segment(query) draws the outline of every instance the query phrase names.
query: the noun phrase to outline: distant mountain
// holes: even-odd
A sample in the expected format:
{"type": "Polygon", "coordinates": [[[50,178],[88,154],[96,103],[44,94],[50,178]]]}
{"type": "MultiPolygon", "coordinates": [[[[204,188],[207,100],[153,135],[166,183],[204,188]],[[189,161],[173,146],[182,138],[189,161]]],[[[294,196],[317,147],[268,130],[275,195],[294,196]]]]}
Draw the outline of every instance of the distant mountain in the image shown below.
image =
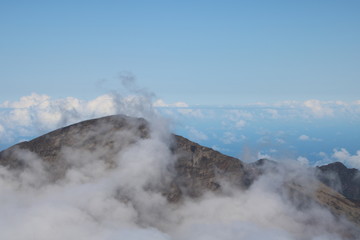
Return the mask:
{"type": "MultiPolygon", "coordinates": [[[[340,163],[335,163],[319,167],[317,171],[307,170],[309,176],[316,175],[321,182],[313,178],[310,185],[317,186],[313,193],[307,190],[309,182],[304,175],[300,176],[290,168],[285,167],[278,163],[264,159],[254,163],[248,164],[238,159],[224,155],[217,151],[200,145],[178,135],[172,135],[169,140],[169,148],[175,159],[174,163],[165,167],[174,173],[159,190],[166,196],[168,201],[174,204],[180,203],[184,197],[197,198],[209,191],[219,194],[227,190],[229,185],[245,191],[264,174],[272,174],[283,177],[285,181],[278,193],[286,193],[298,208],[304,208],[309,203],[318,204],[328,209],[337,217],[343,216],[360,227],[360,205],[356,203],[360,198],[360,188],[358,175],[359,171],[355,169],[349,169],[340,163]]],[[[27,142],[20,143],[0,152],[0,164],[14,170],[25,168],[28,164],[20,153],[27,150],[39,157],[46,163],[47,169],[51,174],[52,181],[56,181],[64,175],[67,169],[67,164],[64,160],[64,149],[68,148],[85,150],[98,155],[97,157],[106,161],[112,166],[112,158],[128,146],[133,146],[141,139],[151,138],[150,124],[144,119],[117,115],[82,122],[56,130],[27,142]],[[103,151],[94,151],[100,147],[103,151]]],[[[354,233],[342,233],[342,235],[350,239],[356,238],[354,233]]]]}
{"type": "Polygon", "coordinates": [[[349,169],[343,164],[339,162],[336,162],[326,165],[318,167],[319,172],[318,173],[318,177],[320,181],[337,191],[343,195],[348,199],[360,203],[360,170],[353,168],[349,169]]]}

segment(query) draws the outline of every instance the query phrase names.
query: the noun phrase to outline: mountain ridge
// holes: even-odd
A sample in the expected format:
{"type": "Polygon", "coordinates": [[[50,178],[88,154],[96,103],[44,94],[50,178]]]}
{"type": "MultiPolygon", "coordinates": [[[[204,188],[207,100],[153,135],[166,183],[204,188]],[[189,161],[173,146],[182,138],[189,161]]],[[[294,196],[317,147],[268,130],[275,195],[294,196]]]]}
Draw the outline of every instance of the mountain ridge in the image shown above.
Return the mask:
{"type": "MultiPolygon", "coordinates": [[[[299,208],[303,208],[304,202],[314,202],[326,208],[337,217],[344,216],[356,225],[360,226],[360,207],[354,198],[349,198],[351,191],[343,191],[332,187],[331,178],[326,177],[332,175],[334,171],[343,173],[338,179],[341,186],[348,186],[346,175],[348,169],[339,163],[335,163],[319,167],[314,175],[322,182],[311,182],[319,187],[312,192],[307,190],[307,180],[296,180],[289,169],[283,168],[276,162],[262,159],[254,163],[245,163],[239,159],[224,155],[210,148],[202,146],[181,136],[172,134],[169,143],[169,150],[177,160],[166,166],[173,175],[166,180],[160,190],[170,203],[179,203],[185,198],[199,198],[208,191],[221,194],[226,190],[229,184],[245,191],[264,174],[283,175],[288,175],[281,191],[286,193],[299,208]]],[[[26,142],[22,142],[0,152],[0,164],[13,169],[25,168],[28,163],[18,155],[19,151],[28,151],[35,154],[45,162],[52,177],[52,181],[56,181],[62,177],[68,169],[65,159],[68,155],[67,149],[84,149],[92,154],[97,154],[98,158],[108,162],[109,168],[113,164],[112,160],[121,150],[134,145],[140,140],[151,138],[150,123],[142,118],[134,118],[121,115],[115,115],[106,117],[84,121],[51,132],[26,142]],[[100,147],[102,151],[94,151],[100,147]]],[[[355,235],[351,233],[349,239],[355,235]]],[[[349,170],[357,173],[358,170],[349,170]]]]}

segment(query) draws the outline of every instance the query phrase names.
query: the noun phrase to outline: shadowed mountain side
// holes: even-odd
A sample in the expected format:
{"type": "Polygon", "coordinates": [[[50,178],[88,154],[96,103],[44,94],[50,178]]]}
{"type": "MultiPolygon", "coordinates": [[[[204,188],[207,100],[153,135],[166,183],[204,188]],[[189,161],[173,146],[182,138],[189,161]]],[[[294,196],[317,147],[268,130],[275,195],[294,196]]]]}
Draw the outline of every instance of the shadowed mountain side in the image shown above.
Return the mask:
{"type": "Polygon", "coordinates": [[[245,164],[238,159],[224,155],[210,148],[204,147],[185,138],[174,134],[174,140],[173,151],[177,156],[177,160],[175,164],[176,176],[174,181],[175,185],[175,189],[170,193],[168,199],[175,202],[179,200],[182,192],[192,197],[199,197],[204,191],[209,190],[216,191],[221,189],[221,181],[226,181],[243,188],[249,186],[251,180],[248,177],[245,164]]]}
{"type": "MultiPolygon", "coordinates": [[[[285,190],[293,201],[301,209],[303,201],[315,202],[327,208],[337,217],[345,216],[354,223],[360,225],[360,207],[356,204],[318,181],[314,178],[311,183],[315,191],[307,191],[307,181],[299,182],[293,177],[291,172],[282,171],[278,163],[262,160],[248,165],[238,159],[224,155],[211,149],[200,145],[180,136],[173,135],[168,147],[170,152],[175,156],[175,162],[169,161],[167,168],[173,173],[170,180],[165,183],[166,187],[159,190],[167,197],[168,201],[173,203],[180,202],[184,196],[199,198],[205,191],[214,191],[220,194],[224,185],[229,184],[240,189],[248,189],[254,181],[264,174],[264,165],[270,165],[267,169],[290,176],[289,181],[285,181],[285,190]]],[[[62,177],[68,167],[65,159],[69,157],[80,157],[85,159],[90,155],[76,155],[76,149],[82,149],[108,163],[110,169],[114,159],[120,151],[126,147],[134,144],[143,139],[151,138],[151,126],[146,120],[118,115],[85,121],[62,128],[39,137],[27,142],[23,142],[0,152],[0,163],[4,166],[14,169],[20,169],[27,166],[27,162],[18,153],[24,151],[30,152],[43,160],[46,164],[47,170],[51,173],[53,182],[62,177]]]]}
{"type": "Polygon", "coordinates": [[[317,168],[319,172],[318,173],[318,179],[328,186],[332,188],[343,195],[347,198],[355,202],[360,203],[360,171],[354,168],[351,169],[346,167],[345,165],[339,162],[335,162],[327,165],[321,166],[317,168]]]}

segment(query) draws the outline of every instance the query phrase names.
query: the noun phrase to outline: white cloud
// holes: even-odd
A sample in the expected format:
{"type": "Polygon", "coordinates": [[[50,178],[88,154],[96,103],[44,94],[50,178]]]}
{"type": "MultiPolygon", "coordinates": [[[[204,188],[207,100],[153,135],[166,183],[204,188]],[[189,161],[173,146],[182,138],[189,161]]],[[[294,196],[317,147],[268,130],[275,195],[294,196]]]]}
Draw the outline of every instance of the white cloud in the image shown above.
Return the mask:
{"type": "Polygon", "coordinates": [[[306,141],[307,141],[311,138],[309,136],[305,135],[301,135],[300,137],[299,135],[299,140],[306,141]]]}
{"type": "MultiPolygon", "coordinates": [[[[52,99],[48,96],[44,95],[32,94],[33,95],[22,97],[18,102],[10,102],[8,101],[2,104],[4,107],[11,108],[8,121],[14,122],[19,126],[32,126],[37,125],[42,127],[40,128],[49,129],[54,128],[70,122],[82,120],[88,117],[96,117],[118,113],[118,108],[114,96],[108,95],[100,96],[93,100],[87,101],[82,101],[78,99],[69,97],[64,99],[52,99]]],[[[0,121],[4,121],[4,119],[0,119],[0,121]]]]}
{"type": "Polygon", "coordinates": [[[271,144],[269,145],[277,144],[275,145],[284,144],[287,142],[282,138],[276,137],[274,139],[274,136],[266,134],[267,135],[263,136],[258,139],[257,138],[257,143],[267,145],[271,144]]]}
{"type": "Polygon", "coordinates": [[[300,135],[298,138],[299,140],[304,141],[313,141],[320,142],[323,140],[319,138],[310,137],[306,135],[302,134],[304,135],[300,135]]]}
{"type": "Polygon", "coordinates": [[[222,138],[221,137],[221,141],[225,144],[230,144],[238,141],[234,133],[230,132],[225,132],[222,138]]]}
{"type": "Polygon", "coordinates": [[[228,151],[229,151],[229,149],[217,146],[218,145],[215,145],[211,146],[212,149],[216,151],[218,151],[222,153],[224,153],[228,151]]]}
{"type": "Polygon", "coordinates": [[[323,158],[314,165],[322,165],[331,163],[336,161],[341,162],[345,165],[350,168],[356,168],[360,170],[360,150],[356,151],[356,153],[355,154],[351,154],[347,149],[343,148],[337,149],[339,148],[334,148],[333,151],[331,155],[324,152],[320,152],[318,155],[323,158]]]}
{"type": "Polygon", "coordinates": [[[13,126],[30,126],[32,123],[32,119],[30,110],[28,109],[15,108],[15,109],[10,112],[8,119],[9,123],[13,126]]]}
{"type": "MultiPolygon", "coordinates": [[[[84,107],[85,113],[89,114],[90,113],[96,115],[104,115],[115,114],[117,111],[118,106],[113,95],[102,95],[88,102],[84,103],[84,107]]],[[[135,99],[131,99],[129,100],[125,98],[123,101],[128,101],[137,100],[135,99]]],[[[77,101],[76,104],[78,103],[77,101]]]]}
{"type": "Polygon", "coordinates": [[[314,99],[312,100],[308,100],[304,102],[304,106],[310,109],[315,116],[318,117],[332,116],[334,113],[333,109],[332,109],[328,106],[327,106],[322,102],[319,100],[314,99]]]}
{"type": "Polygon", "coordinates": [[[270,155],[259,152],[257,154],[257,159],[272,159],[270,155]]]}
{"type": "MultiPolygon", "coordinates": [[[[262,105],[264,112],[270,115],[271,118],[277,119],[278,118],[304,118],[304,119],[313,117],[317,118],[330,117],[343,117],[345,113],[350,117],[356,116],[360,111],[359,105],[360,100],[351,102],[339,101],[323,101],[315,99],[310,99],[303,102],[295,101],[283,101],[272,104],[271,103],[262,105]]],[[[258,105],[253,104],[254,108],[260,109],[258,105]]],[[[267,118],[269,116],[265,115],[260,115],[260,117],[267,118]]]]}
{"type": "Polygon", "coordinates": [[[278,107],[294,108],[296,108],[300,106],[301,105],[299,101],[287,100],[283,101],[281,101],[274,104],[273,105],[273,106],[278,107]]]}
{"type": "Polygon", "coordinates": [[[202,118],[206,115],[204,115],[202,110],[198,109],[184,108],[180,108],[176,110],[178,111],[177,112],[183,115],[197,118],[202,118]]]}
{"type": "Polygon", "coordinates": [[[21,97],[19,101],[9,102],[8,100],[0,105],[4,108],[0,113],[0,123],[3,127],[4,135],[8,137],[0,139],[0,143],[4,143],[13,139],[19,136],[26,137],[28,136],[33,137],[43,132],[53,130],[60,127],[80,121],[88,119],[117,114],[124,114],[137,117],[152,117],[154,113],[151,103],[147,97],[131,95],[122,98],[114,94],[108,94],[102,95],[92,100],[86,101],[71,97],[60,99],[53,99],[49,96],[34,93],[29,96],[21,97]]]}
{"type": "Polygon", "coordinates": [[[269,114],[270,114],[271,118],[276,119],[278,119],[280,116],[279,112],[277,111],[279,110],[273,109],[265,109],[265,112],[269,114]]]}
{"type": "Polygon", "coordinates": [[[360,169],[360,150],[357,151],[356,154],[353,155],[348,152],[345,148],[341,148],[340,150],[338,149],[334,149],[333,151],[332,158],[337,161],[339,161],[343,163],[349,167],[354,168],[360,169]]]}
{"type": "Polygon", "coordinates": [[[2,136],[5,131],[4,127],[0,124],[0,138],[2,136]]]}
{"type": "Polygon", "coordinates": [[[349,104],[343,101],[335,101],[335,104],[339,106],[343,106],[347,107],[349,104]]]}
{"type": "Polygon", "coordinates": [[[301,165],[308,166],[309,164],[309,160],[305,157],[299,156],[297,159],[297,160],[301,165]]]}
{"type": "Polygon", "coordinates": [[[165,103],[162,99],[160,99],[156,100],[153,104],[154,107],[175,107],[182,108],[184,107],[185,108],[190,106],[186,103],[184,102],[176,102],[172,104],[165,103]]]}
{"type": "Polygon", "coordinates": [[[12,102],[8,101],[3,102],[5,103],[0,104],[0,107],[11,108],[28,108],[32,106],[36,106],[49,101],[50,97],[46,95],[40,95],[36,93],[33,93],[29,96],[25,96],[21,97],[19,101],[12,102]]]}
{"type": "MultiPolygon", "coordinates": [[[[61,161],[65,166],[57,181],[49,181],[54,176],[36,155],[23,151],[16,152],[27,163],[19,172],[0,166],[0,231],[3,239],[12,239],[23,240],[31,238],[39,240],[84,239],[94,240],[103,239],[177,240],[210,239],[224,240],[235,239],[267,239],[271,240],[300,239],[329,239],[338,240],[342,238],[330,231],[341,228],[341,219],[335,219],[325,208],[312,204],[307,210],[303,207],[299,210],[282,191],[284,184],[289,182],[282,173],[268,174],[261,177],[246,191],[224,184],[222,189],[215,193],[206,193],[201,197],[194,199],[186,197],[176,205],[168,203],[162,191],[171,183],[175,158],[169,146],[169,131],[156,121],[151,121],[151,133],[147,139],[137,138],[129,129],[100,137],[125,146],[108,161],[103,158],[103,154],[109,150],[109,146],[104,142],[104,146],[99,145],[91,151],[73,148],[63,148],[61,161]]],[[[85,116],[115,112],[124,112],[134,111],[131,107],[140,105],[143,99],[134,97],[120,99],[113,97],[104,96],[90,101],[83,101],[75,99],[56,101],[49,99],[47,104],[33,105],[21,109],[28,109],[34,123],[44,122],[50,125],[60,121],[56,113],[62,113],[61,118],[77,119],[85,116]],[[54,117],[49,117],[46,113],[54,113],[54,117]]],[[[302,187],[311,190],[315,186],[306,181],[310,179],[299,169],[293,169],[289,175],[293,177],[301,176],[306,182],[300,182],[302,187]]],[[[193,128],[188,128],[189,132],[201,139],[208,139],[205,134],[193,128]]],[[[352,156],[346,151],[341,150],[334,156],[344,159],[352,156]]],[[[258,151],[257,158],[269,158],[271,157],[258,151]]],[[[148,110],[149,104],[138,108],[148,110]]]]}
{"type": "Polygon", "coordinates": [[[192,127],[187,127],[188,132],[191,139],[195,141],[199,141],[208,140],[209,137],[204,133],[192,127]]]}
{"type": "Polygon", "coordinates": [[[231,110],[227,111],[227,117],[229,120],[236,121],[240,119],[238,118],[247,119],[251,119],[253,118],[253,114],[248,111],[244,110],[237,109],[235,110],[231,110]]]}
{"type": "Polygon", "coordinates": [[[221,138],[220,140],[225,144],[231,144],[237,142],[242,141],[246,139],[246,136],[242,135],[243,134],[238,135],[232,132],[225,132],[221,138]]]}
{"type": "Polygon", "coordinates": [[[246,123],[246,121],[244,120],[238,120],[237,122],[236,120],[235,127],[239,129],[240,129],[244,127],[245,127],[246,123]]]}

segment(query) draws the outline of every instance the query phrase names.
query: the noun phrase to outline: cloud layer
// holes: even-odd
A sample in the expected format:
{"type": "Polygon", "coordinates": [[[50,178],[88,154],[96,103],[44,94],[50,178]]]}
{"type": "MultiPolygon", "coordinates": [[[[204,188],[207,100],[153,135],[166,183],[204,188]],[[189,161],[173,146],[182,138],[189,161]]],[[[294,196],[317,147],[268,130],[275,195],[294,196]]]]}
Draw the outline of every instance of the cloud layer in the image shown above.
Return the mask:
{"type": "Polygon", "coordinates": [[[49,96],[34,93],[29,96],[22,97],[19,101],[12,102],[6,101],[0,105],[0,143],[10,143],[20,136],[24,138],[33,137],[39,134],[80,121],[88,119],[117,114],[124,114],[137,117],[152,117],[154,113],[151,101],[147,97],[140,95],[130,95],[123,97],[117,94],[108,94],[102,95],[92,100],[86,101],[71,97],[60,99],[53,99],[49,96]]]}
{"type": "Polygon", "coordinates": [[[336,161],[341,162],[347,166],[351,168],[353,168],[360,169],[360,150],[355,152],[356,153],[352,154],[345,148],[343,148],[337,149],[339,148],[334,148],[332,153],[330,156],[325,153],[321,152],[320,154],[322,158],[323,158],[322,163],[327,163],[336,161]]]}
{"type": "MultiPolygon", "coordinates": [[[[275,174],[270,172],[259,179],[247,190],[242,190],[224,182],[222,193],[209,192],[196,199],[186,197],[178,204],[168,202],[163,192],[170,183],[174,173],[174,166],[177,156],[173,154],[169,145],[171,137],[165,125],[153,120],[150,124],[150,138],[140,138],[133,129],[121,130],[115,133],[111,131],[100,137],[117,144],[118,150],[109,155],[109,144],[105,142],[100,143],[90,150],[67,146],[61,150],[61,158],[55,171],[61,171],[60,175],[50,171],[49,165],[34,154],[20,149],[16,154],[24,161],[24,168],[15,171],[0,165],[0,234],[2,238],[11,240],[34,239],[40,240],[75,239],[128,239],[167,240],[212,239],[222,240],[239,239],[284,239],[289,240],[311,239],[315,240],[328,239],[339,240],[343,238],[337,234],[344,227],[350,226],[344,219],[337,220],[325,209],[315,204],[300,208],[289,197],[284,184],[293,178],[311,194],[316,185],[312,181],[312,175],[299,166],[290,165],[275,174]]],[[[96,126],[96,130],[107,128],[107,126],[96,126]]],[[[81,139],[87,136],[77,136],[81,139]]]]}
{"type": "Polygon", "coordinates": [[[237,157],[245,157],[244,148],[252,148],[253,156],[246,160],[255,160],[260,153],[276,159],[306,157],[311,165],[324,159],[317,153],[324,152],[330,157],[334,148],[339,149],[343,148],[352,153],[358,151],[350,144],[355,140],[346,140],[345,135],[350,134],[356,135],[355,124],[360,122],[360,105],[358,101],[350,103],[335,101],[308,100],[303,102],[285,101],[272,104],[261,103],[252,105],[211,107],[207,106],[190,106],[184,102],[168,103],[160,99],[155,100],[154,95],[136,87],[131,77],[127,77],[125,82],[131,94],[121,95],[116,93],[106,94],[91,100],[83,100],[72,97],[60,99],[54,99],[49,96],[34,93],[28,96],[24,96],[17,101],[6,101],[0,104],[0,147],[4,148],[20,141],[27,140],[47,132],[82,120],[115,114],[123,114],[150,118],[159,113],[172,121],[176,133],[197,141],[202,144],[222,149],[224,153],[237,157]]]}

